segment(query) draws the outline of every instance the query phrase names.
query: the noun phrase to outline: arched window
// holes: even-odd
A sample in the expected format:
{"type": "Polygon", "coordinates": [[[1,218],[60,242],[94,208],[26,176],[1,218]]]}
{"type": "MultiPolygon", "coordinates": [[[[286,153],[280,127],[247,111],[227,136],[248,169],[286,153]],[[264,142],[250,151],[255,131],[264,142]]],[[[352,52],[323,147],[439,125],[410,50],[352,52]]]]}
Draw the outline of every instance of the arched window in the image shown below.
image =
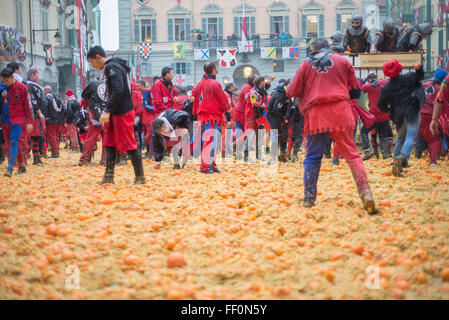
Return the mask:
{"type": "Polygon", "coordinates": [[[288,14],[289,10],[288,6],[283,2],[274,2],[268,6],[267,9],[269,15],[270,21],[270,33],[278,34],[285,33],[289,33],[289,18],[288,14]]]}
{"type": "Polygon", "coordinates": [[[222,8],[215,4],[210,4],[206,6],[201,10],[202,18],[202,29],[211,39],[215,36],[223,36],[223,18],[222,16],[223,12],[222,8]]]}
{"type": "Polygon", "coordinates": [[[256,33],[255,22],[255,11],[256,9],[252,6],[248,4],[243,5],[242,3],[233,9],[234,17],[234,31],[236,35],[241,36],[243,27],[243,13],[245,16],[245,20],[246,34],[248,38],[249,38],[256,33]]]}
{"type": "Polygon", "coordinates": [[[346,28],[350,25],[350,21],[353,14],[357,13],[358,9],[357,5],[353,2],[349,0],[343,0],[336,5],[336,15],[337,27],[337,31],[345,32],[346,28]]]}
{"type": "Polygon", "coordinates": [[[302,17],[302,36],[308,38],[320,37],[324,37],[324,6],[313,0],[304,5],[301,9],[302,17]]]}
{"type": "Polygon", "coordinates": [[[190,34],[190,11],[178,4],[177,6],[168,11],[168,42],[179,41],[188,41],[191,39],[190,34]]]}
{"type": "Polygon", "coordinates": [[[149,41],[155,42],[157,41],[156,32],[156,14],[155,10],[146,6],[144,6],[135,11],[134,16],[134,42],[138,43],[139,42],[151,42],[149,41]]]}

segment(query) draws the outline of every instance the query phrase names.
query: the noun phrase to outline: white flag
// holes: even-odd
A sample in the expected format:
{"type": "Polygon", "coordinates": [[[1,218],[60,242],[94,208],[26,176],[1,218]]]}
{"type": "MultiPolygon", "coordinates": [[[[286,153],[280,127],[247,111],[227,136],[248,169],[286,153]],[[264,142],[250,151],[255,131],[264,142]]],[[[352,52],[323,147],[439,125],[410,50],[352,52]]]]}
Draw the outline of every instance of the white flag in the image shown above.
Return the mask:
{"type": "Polygon", "coordinates": [[[209,49],[195,49],[194,52],[194,60],[209,60],[210,58],[210,54],[209,49]]]}
{"type": "Polygon", "coordinates": [[[243,53],[248,52],[254,52],[254,43],[251,39],[251,41],[240,41],[238,42],[238,46],[239,52],[243,53]]]}

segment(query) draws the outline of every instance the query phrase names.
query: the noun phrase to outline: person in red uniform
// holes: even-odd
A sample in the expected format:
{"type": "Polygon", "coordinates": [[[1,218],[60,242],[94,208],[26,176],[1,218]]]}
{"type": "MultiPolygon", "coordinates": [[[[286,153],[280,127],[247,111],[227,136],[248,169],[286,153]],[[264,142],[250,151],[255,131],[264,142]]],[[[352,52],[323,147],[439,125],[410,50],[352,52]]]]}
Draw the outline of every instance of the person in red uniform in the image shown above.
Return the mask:
{"type": "Polygon", "coordinates": [[[353,68],[347,60],[331,51],[327,40],[318,37],[311,46],[312,52],[307,60],[300,65],[293,80],[286,90],[289,97],[298,97],[300,110],[304,115],[304,134],[307,138],[307,149],[304,164],[304,207],[311,207],[315,204],[317,193],[317,183],[321,165],[321,161],[330,137],[339,146],[351,170],[358,189],[364,208],[371,214],[375,213],[375,204],[371,192],[366,172],[353,138],[353,130],[355,129],[354,118],[349,100],[358,98],[360,94],[353,68]]]}
{"type": "Polygon", "coordinates": [[[101,184],[114,183],[114,171],[116,163],[117,152],[127,152],[130,157],[134,169],[135,177],[134,184],[146,184],[145,180],[141,154],[137,147],[134,132],[134,121],[135,115],[133,103],[131,97],[131,88],[128,77],[130,69],[125,60],[118,58],[107,58],[106,54],[103,48],[99,46],[94,46],[89,51],[87,57],[94,68],[100,70],[104,70],[104,74],[107,92],[107,99],[106,108],[100,118],[101,122],[105,123],[106,133],[104,139],[104,144],[106,152],[106,169],[101,184]]]}
{"type": "Polygon", "coordinates": [[[440,88],[437,94],[434,102],[434,106],[433,110],[432,117],[429,127],[430,133],[435,136],[439,135],[441,132],[449,136],[449,74],[441,84],[440,88]]]}
{"type": "Polygon", "coordinates": [[[33,127],[32,123],[34,122],[29,101],[29,93],[26,85],[14,79],[14,73],[10,68],[6,68],[1,71],[1,77],[3,82],[8,88],[8,90],[2,90],[2,104],[5,109],[6,107],[5,102],[9,102],[9,131],[5,126],[3,129],[5,140],[9,141],[10,148],[9,161],[5,176],[11,177],[12,175],[14,164],[17,158],[19,168],[17,174],[22,174],[26,172],[25,161],[26,144],[27,142],[26,138],[32,131],[33,127]],[[3,92],[6,94],[3,96],[3,92]]]}
{"type": "MultiPolygon", "coordinates": [[[[382,87],[389,81],[386,79],[377,80],[377,77],[373,72],[367,76],[366,84],[360,83],[360,88],[363,92],[368,94],[369,106],[370,107],[369,112],[374,115],[375,119],[374,128],[380,140],[380,150],[384,159],[388,159],[392,157],[388,144],[388,135],[391,130],[391,126],[389,120],[390,114],[381,112],[377,105],[382,87]]],[[[376,154],[376,150],[372,151],[370,147],[367,128],[363,126],[361,133],[363,141],[365,155],[364,160],[367,160],[375,155],[379,158],[378,154],[376,154]]],[[[375,136],[373,141],[377,143],[375,136]]],[[[373,145],[373,149],[376,149],[373,145]]]]}
{"type": "Polygon", "coordinates": [[[132,82],[131,84],[132,92],[132,99],[134,107],[135,115],[135,119],[134,128],[136,141],[138,144],[138,148],[140,152],[142,152],[144,141],[143,143],[142,130],[142,122],[141,122],[143,115],[143,108],[142,106],[143,102],[143,98],[140,92],[136,83],[132,82]]]}
{"type": "Polygon", "coordinates": [[[247,103],[245,109],[245,133],[247,136],[247,150],[245,150],[245,161],[249,161],[249,152],[252,142],[254,134],[256,137],[256,158],[259,159],[260,155],[259,135],[257,131],[259,127],[259,121],[264,115],[267,103],[267,93],[265,89],[265,84],[266,80],[265,77],[259,76],[255,80],[255,86],[251,89],[247,103]]]}
{"type": "Polygon", "coordinates": [[[166,110],[174,108],[174,103],[177,103],[177,98],[174,92],[173,87],[172,81],[173,77],[173,69],[170,67],[164,67],[161,72],[162,76],[153,86],[153,94],[154,106],[155,112],[157,116],[162,112],[166,110]]]}
{"type": "Polygon", "coordinates": [[[68,130],[68,135],[70,139],[71,145],[72,153],[79,153],[78,133],[76,123],[77,123],[77,119],[79,115],[80,106],[75,97],[73,90],[70,89],[66,91],[67,105],[67,112],[65,118],[64,124],[68,130]]]}
{"type": "MultiPolygon", "coordinates": [[[[448,74],[444,69],[438,68],[434,74],[434,79],[424,83],[424,88],[426,95],[425,99],[425,103],[423,107],[420,111],[421,115],[421,120],[420,124],[419,133],[424,139],[427,142],[431,165],[437,165],[437,162],[442,145],[442,141],[439,135],[435,135],[430,132],[430,124],[432,120],[433,111],[435,99],[440,89],[442,83],[444,79],[448,74]]],[[[441,125],[438,127],[441,128],[441,125]]]]}
{"type": "Polygon", "coordinates": [[[45,96],[44,101],[44,109],[43,113],[45,117],[46,123],[46,138],[48,145],[50,145],[51,152],[51,156],[48,158],[58,158],[59,156],[60,135],[61,131],[64,121],[64,106],[60,98],[53,93],[51,86],[45,86],[44,89],[45,96]]]}
{"type": "Polygon", "coordinates": [[[226,108],[231,104],[229,98],[225,93],[219,83],[216,79],[217,69],[214,63],[209,62],[204,65],[204,70],[205,74],[202,80],[198,84],[194,91],[194,108],[193,113],[197,115],[198,120],[202,125],[202,142],[201,163],[200,172],[209,174],[220,172],[217,167],[215,162],[217,146],[221,131],[220,124],[223,120],[226,108]]]}
{"type": "Polygon", "coordinates": [[[247,102],[249,98],[249,94],[251,90],[254,86],[254,81],[257,75],[253,75],[249,76],[247,81],[241,89],[238,98],[236,106],[233,113],[233,120],[235,123],[234,127],[236,143],[236,160],[240,160],[243,159],[243,146],[244,138],[243,133],[245,130],[245,109],[247,102]]]}
{"type": "MultiPolygon", "coordinates": [[[[151,89],[146,89],[146,83],[143,79],[137,82],[137,86],[142,96],[142,118],[141,120],[143,129],[144,137],[144,145],[147,146],[147,152],[145,158],[151,159],[153,158],[152,133],[153,133],[152,126],[153,121],[157,118],[157,114],[155,113],[153,97],[151,89]]],[[[156,82],[159,78],[155,77],[153,80],[156,82]]]]}
{"type": "MultiPolygon", "coordinates": [[[[89,123],[87,133],[83,143],[83,151],[79,161],[78,166],[87,165],[93,156],[95,145],[100,136],[100,140],[104,140],[105,132],[100,120],[102,114],[106,107],[106,85],[104,81],[98,80],[92,80],[82,92],[82,104],[89,109],[89,123]]],[[[100,164],[104,166],[106,163],[106,158],[104,144],[102,142],[102,154],[100,164]]]]}

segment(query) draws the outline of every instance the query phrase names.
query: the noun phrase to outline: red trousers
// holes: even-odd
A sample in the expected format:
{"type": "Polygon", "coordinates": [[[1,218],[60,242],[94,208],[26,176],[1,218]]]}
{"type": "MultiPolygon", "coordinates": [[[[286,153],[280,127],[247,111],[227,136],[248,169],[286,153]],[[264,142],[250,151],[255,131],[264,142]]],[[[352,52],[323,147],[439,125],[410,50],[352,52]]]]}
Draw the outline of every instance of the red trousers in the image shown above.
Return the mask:
{"type": "MultiPolygon", "coordinates": [[[[95,126],[91,124],[88,129],[87,136],[84,140],[83,148],[83,152],[80,158],[79,165],[83,165],[87,164],[90,158],[93,153],[94,146],[98,139],[99,135],[103,141],[105,134],[104,130],[102,126],[95,126]]],[[[100,164],[105,164],[105,153],[104,144],[102,143],[103,147],[102,148],[102,154],[100,164]]]]}
{"type": "Polygon", "coordinates": [[[60,140],[59,136],[61,132],[61,129],[62,125],[60,124],[47,124],[46,127],[46,132],[47,142],[50,146],[51,151],[52,155],[59,155],[59,148],[60,140]]]}
{"type": "MultiPolygon", "coordinates": [[[[421,114],[421,121],[420,125],[419,132],[427,143],[428,145],[428,149],[431,163],[437,163],[437,161],[442,144],[441,138],[438,135],[434,136],[430,131],[430,124],[432,119],[432,115],[428,114],[421,114]]],[[[441,132],[441,125],[438,131],[441,132]]]]}
{"type": "Polygon", "coordinates": [[[77,133],[78,130],[77,129],[76,123],[69,123],[71,124],[67,124],[67,128],[68,134],[69,137],[71,142],[71,146],[72,150],[78,150],[79,148],[78,138],[77,133]]]}
{"type": "Polygon", "coordinates": [[[103,142],[104,142],[104,146],[113,147],[120,152],[125,152],[137,149],[137,144],[135,139],[134,130],[134,123],[135,111],[133,110],[121,115],[111,115],[108,123],[105,127],[106,131],[103,142]]]}

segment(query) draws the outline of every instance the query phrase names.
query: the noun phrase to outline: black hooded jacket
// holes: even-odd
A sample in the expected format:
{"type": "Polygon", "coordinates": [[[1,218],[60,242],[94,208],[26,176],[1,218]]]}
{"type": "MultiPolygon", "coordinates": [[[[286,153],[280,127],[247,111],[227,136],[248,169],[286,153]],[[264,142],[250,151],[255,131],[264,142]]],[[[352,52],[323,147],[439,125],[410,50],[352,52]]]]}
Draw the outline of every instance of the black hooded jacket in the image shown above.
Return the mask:
{"type": "Polygon", "coordinates": [[[67,105],[67,111],[65,119],[65,123],[69,124],[74,123],[76,123],[79,115],[80,106],[76,99],[71,99],[73,100],[68,100],[67,105]]]}
{"type": "Polygon", "coordinates": [[[44,98],[44,109],[41,111],[44,115],[46,120],[46,124],[63,124],[65,117],[65,107],[60,98],[52,93],[48,93],[44,98]]]}
{"type": "Polygon", "coordinates": [[[111,58],[105,63],[104,74],[107,87],[108,96],[107,103],[107,110],[113,115],[122,115],[134,109],[134,108],[131,96],[131,89],[128,77],[130,69],[125,60],[120,58],[111,58]]]}
{"type": "Polygon", "coordinates": [[[281,123],[283,122],[289,106],[290,102],[288,98],[283,84],[280,84],[272,93],[271,98],[267,107],[267,118],[277,118],[281,123]]]}
{"type": "Polygon", "coordinates": [[[390,118],[399,129],[401,127],[405,119],[409,122],[413,122],[419,114],[420,109],[424,103],[422,96],[419,92],[424,89],[421,82],[424,78],[424,71],[422,66],[416,72],[414,71],[408,73],[391,79],[382,87],[378,102],[378,107],[380,111],[386,113],[390,112],[390,118]]]}
{"type": "MultiPolygon", "coordinates": [[[[183,111],[178,111],[173,109],[169,109],[160,114],[158,118],[162,117],[166,118],[174,130],[181,128],[189,129],[190,120],[190,116],[187,112],[183,111]]],[[[153,133],[152,139],[154,158],[156,162],[162,161],[164,154],[165,149],[164,145],[163,136],[155,132],[153,133]]]]}
{"type": "Polygon", "coordinates": [[[89,109],[93,117],[93,120],[100,121],[101,114],[106,107],[106,86],[104,81],[94,80],[89,83],[87,87],[83,90],[82,94],[82,98],[89,101],[89,109]]]}

